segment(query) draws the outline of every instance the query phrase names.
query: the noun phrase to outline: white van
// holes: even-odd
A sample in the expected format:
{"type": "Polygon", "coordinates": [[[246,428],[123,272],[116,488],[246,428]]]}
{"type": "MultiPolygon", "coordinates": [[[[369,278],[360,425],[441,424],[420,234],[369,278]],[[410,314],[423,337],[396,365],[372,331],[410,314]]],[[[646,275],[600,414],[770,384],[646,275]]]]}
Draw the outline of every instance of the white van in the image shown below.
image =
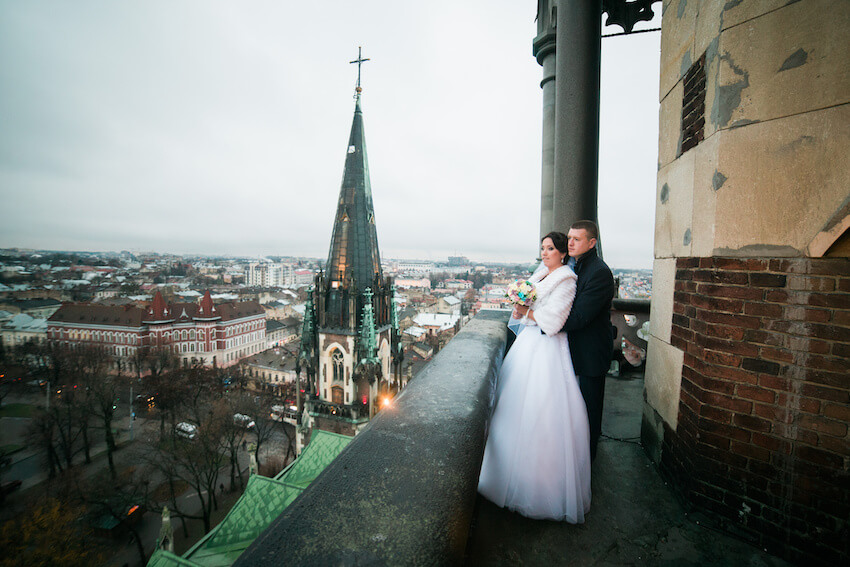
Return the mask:
{"type": "Polygon", "coordinates": [[[272,410],[270,416],[272,420],[280,422],[283,421],[283,417],[286,411],[286,407],[279,405],[273,405],[271,409],[272,410]]]}
{"type": "Polygon", "coordinates": [[[249,429],[253,429],[255,426],[255,422],[251,417],[244,414],[236,413],[238,414],[234,414],[234,423],[238,426],[249,429]]]}
{"type": "Polygon", "coordinates": [[[197,426],[190,423],[184,422],[180,422],[175,427],[175,431],[177,435],[191,440],[195,438],[197,433],[197,426]]]}

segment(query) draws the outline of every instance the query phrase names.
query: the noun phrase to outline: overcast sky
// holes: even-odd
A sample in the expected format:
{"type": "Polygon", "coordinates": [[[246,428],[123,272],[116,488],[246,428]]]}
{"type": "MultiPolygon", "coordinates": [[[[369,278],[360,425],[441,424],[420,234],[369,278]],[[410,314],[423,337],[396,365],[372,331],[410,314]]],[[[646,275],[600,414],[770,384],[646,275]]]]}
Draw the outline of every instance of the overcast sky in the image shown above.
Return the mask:
{"type": "MultiPolygon", "coordinates": [[[[120,250],[242,255],[327,255],[353,111],[357,47],[363,45],[362,103],[379,242],[383,257],[440,260],[457,253],[479,261],[529,261],[536,258],[540,200],[542,70],[531,55],[536,4],[533,0],[433,0],[429,2],[327,0],[323,2],[147,0],[143,1],[0,1],[0,246],[76,250],[120,250]]],[[[651,267],[657,147],[659,32],[603,39],[600,181],[600,218],[607,262],[613,267],[651,267]]]]}

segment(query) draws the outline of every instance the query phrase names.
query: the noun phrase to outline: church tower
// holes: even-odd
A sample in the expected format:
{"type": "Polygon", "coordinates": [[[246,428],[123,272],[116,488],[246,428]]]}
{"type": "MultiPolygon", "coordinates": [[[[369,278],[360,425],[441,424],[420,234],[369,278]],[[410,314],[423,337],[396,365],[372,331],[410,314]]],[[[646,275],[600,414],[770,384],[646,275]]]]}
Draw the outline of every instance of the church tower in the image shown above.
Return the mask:
{"type": "Polygon", "coordinates": [[[346,154],[343,179],[338,198],[327,263],[323,272],[316,275],[305,315],[298,370],[306,373],[305,397],[301,417],[303,429],[316,428],[349,435],[355,435],[400,387],[396,379],[398,367],[392,360],[400,355],[400,345],[391,278],[382,276],[361,105],[360,66],[365,60],[358,54],[358,78],[355,96],[355,109],[346,154]]]}

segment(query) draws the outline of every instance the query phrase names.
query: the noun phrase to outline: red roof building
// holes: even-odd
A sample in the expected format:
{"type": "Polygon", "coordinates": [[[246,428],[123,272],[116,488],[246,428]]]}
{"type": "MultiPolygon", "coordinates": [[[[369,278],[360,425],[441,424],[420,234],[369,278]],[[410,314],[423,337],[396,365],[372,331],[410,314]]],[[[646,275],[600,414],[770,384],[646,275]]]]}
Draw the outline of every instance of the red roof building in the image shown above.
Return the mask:
{"type": "Polygon", "coordinates": [[[47,321],[47,337],[49,341],[70,345],[99,345],[105,347],[119,361],[123,360],[129,363],[140,349],[155,347],[168,348],[176,352],[184,363],[198,362],[224,367],[234,364],[240,359],[265,350],[265,312],[257,302],[250,301],[215,304],[208,290],[198,303],[167,303],[158,291],[149,305],[143,309],[132,305],[114,306],[84,303],[63,304],[47,321]]]}

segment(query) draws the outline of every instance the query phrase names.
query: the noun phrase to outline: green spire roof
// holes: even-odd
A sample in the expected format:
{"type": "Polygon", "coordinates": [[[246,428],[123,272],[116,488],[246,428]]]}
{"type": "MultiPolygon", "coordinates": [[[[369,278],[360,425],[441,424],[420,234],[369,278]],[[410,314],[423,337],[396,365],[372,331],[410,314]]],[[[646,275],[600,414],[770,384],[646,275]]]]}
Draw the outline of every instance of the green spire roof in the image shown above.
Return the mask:
{"type": "Polygon", "coordinates": [[[360,104],[360,95],[358,91],[346,158],[342,185],[340,190],[326,271],[326,285],[330,287],[337,286],[346,287],[350,277],[354,279],[356,294],[373,285],[374,278],[381,275],[380,261],[363,124],[363,115],[360,104]]]}
{"type": "Polygon", "coordinates": [[[380,364],[380,360],[377,355],[377,349],[375,328],[372,304],[372,293],[370,288],[366,288],[363,294],[364,299],[362,312],[359,347],[359,358],[356,367],[374,367],[380,364]]]}

